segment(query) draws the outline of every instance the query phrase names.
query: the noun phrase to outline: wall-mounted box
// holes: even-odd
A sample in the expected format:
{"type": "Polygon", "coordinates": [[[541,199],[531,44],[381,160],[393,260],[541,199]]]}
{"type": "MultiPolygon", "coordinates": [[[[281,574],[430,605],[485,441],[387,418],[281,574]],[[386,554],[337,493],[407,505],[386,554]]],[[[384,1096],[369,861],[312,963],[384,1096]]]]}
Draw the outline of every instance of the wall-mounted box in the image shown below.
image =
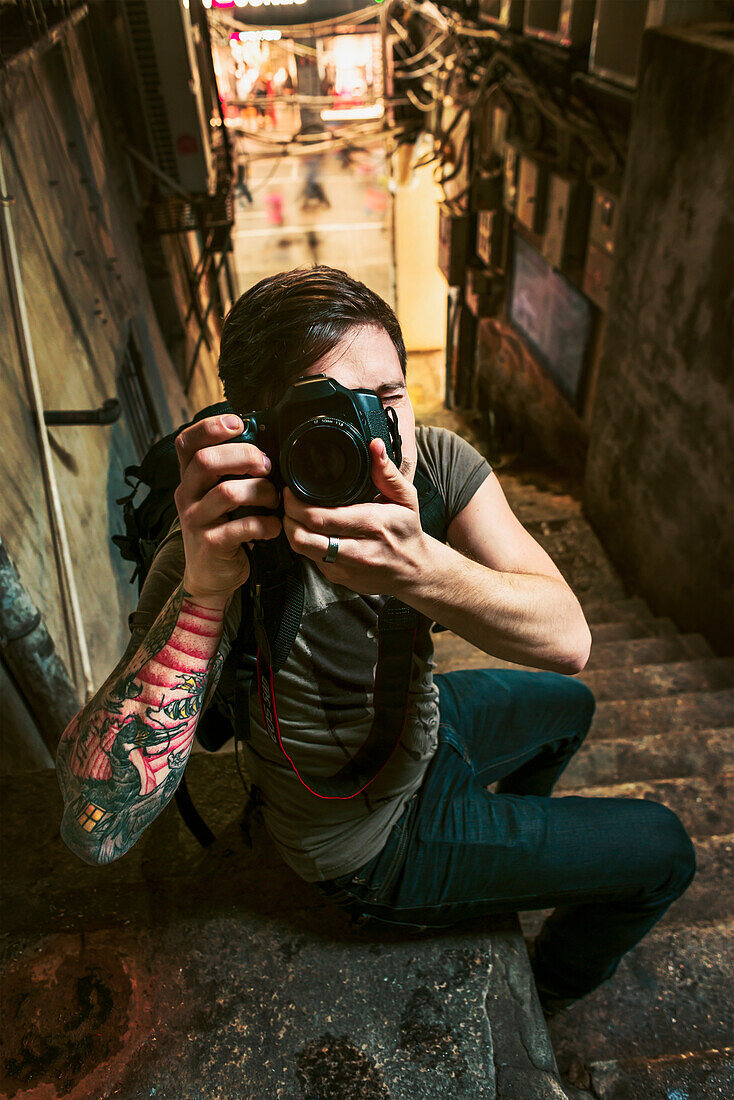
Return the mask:
{"type": "Polygon", "coordinates": [[[524,0],[479,0],[478,13],[481,22],[503,26],[516,31],[522,31],[523,19],[524,0]]]}
{"type": "Polygon", "coordinates": [[[501,208],[503,199],[504,179],[502,173],[499,169],[493,172],[476,174],[472,182],[470,194],[471,210],[478,211],[495,210],[501,208]]]}
{"type": "Polygon", "coordinates": [[[517,202],[517,192],[519,157],[518,151],[512,144],[506,144],[504,152],[504,177],[503,202],[506,209],[511,213],[515,213],[517,202]]]}
{"type": "Polygon", "coordinates": [[[589,234],[590,241],[611,256],[614,251],[614,244],[617,228],[619,203],[617,198],[599,189],[594,189],[589,234]]]}
{"type": "Polygon", "coordinates": [[[567,274],[580,273],[583,267],[589,230],[592,190],[585,181],[551,172],[548,189],[547,224],[541,251],[544,257],[555,269],[567,274]]]}
{"type": "Polygon", "coordinates": [[[547,166],[523,154],[519,159],[516,214],[518,221],[528,230],[539,235],[545,231],[547,212],[548,182],[549,176],[547,166]]]}
{"type": "Polygon", "coordinates": [[[595,0],[526,0],[524,16],[524,30],[527,35],[555,43],[564,47],[579,50],[587,49],[591,41],[595,9],[595,0]]]}
{"type": "Polygon", "coordinates": [[[495,211],[482,211],[478,214],[477,221],[476,254],[483,264],[499,271],[504,270],[504,252],[505,218],[503,210],[495,211]]]}
{"type": "Polygon", "coordinates": [[[615,259],[611,255],[595,244],[590,242],[588,248],[583,280],[583,291],[603,311],[607,310],[609,292],[615,259]]]}
{"type": "Polygon", "coordinates": [[[467,279],[465,291],[465,301],[467,306],[476,318],[496,316],[500,313],[504,297],[504,280],[495,273],[480,267],[470,266],[467,270],[467,279]]]}
{"type": "Polygon", "coordinates": [[[469,237],[471,218],[467,215],[454,215],[444,206],[440,206],[439,216],[438,266],[450,286],[463,286],[466,279],[466,268],[469,251],[469,237]]]}
{"type": "Polygon", "coordinates": [[[731,20],[734,4],[729,0],[625,0],[622,7],[619,0],[597,0],[589,64],[590,72],[599,77],[627,87],[635,87],[642,37],[645,29],[656,26],[680,25],[731,20]]]}

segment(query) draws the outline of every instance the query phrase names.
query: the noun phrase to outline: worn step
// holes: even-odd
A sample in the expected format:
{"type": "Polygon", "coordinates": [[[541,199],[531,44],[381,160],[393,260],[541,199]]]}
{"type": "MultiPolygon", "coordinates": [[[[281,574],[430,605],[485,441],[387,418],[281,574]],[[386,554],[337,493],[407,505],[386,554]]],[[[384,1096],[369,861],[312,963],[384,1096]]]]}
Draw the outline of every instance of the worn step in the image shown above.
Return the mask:
{"type": "Polygon", "coordinates": [[[3,1096],[71,1096],[136,1100],[154,1095],[164,1100],[199,1097],[204,1064],[207,1097],[350,1096],[470,1100],[562,1097],[519,926],[513,917],[422,935],[357,926],[284,865],[256,817],[252,851],[244,845],[240,825],[244,795],[231,758],[192,756],[186,773],[193,800],[217,838],[205,851],[191,838],[171,802],[129,854],[105,868],[87,866],[68,851],[57,834],[62,808],[55,774],[40,772],[0,782],[0,876],[3,882],[3,1096]],[[499,1089],[497,1062],[514,1091],[499,1089]]]}
{"type": "Polygon", "coordinates": [[[603,786],[596,785],[576,788],[571,793],[575,796],[590,798],[644,798],[664,804],[676,813],[691,836],[706,836],[726,834],[734,832],[734,771],[723,771],[715,778],[687,777],[647,780],[603,786]]]}
{"type": "MultiPolygon", "coordinates": [[[[582,675],[592,671],[673,662],[713,656],[705,639],[699,635],[674,635],[659,636],[593,643],[589,659],[582,675]]],[[[446,630],[436,637],[434,643],[436,659],[442,671],[458,668],[524,668],[528,667],[486,654],[466,640],[446,630]]]]}
{"type": "Polygon", "coordinates": [[[518,492],[513,489],[508,490],[503,481],[502,486],[511,509],[523,525],[544,522],[555,519],[570,519],[582,516],[581,504],[573,498],[567,495],[558,495],[539,492],[532,493],[518,492]]]}
{"type": "Polygon", "coordinates": [[[594,643],[586,666],[589,670],[653,664],[714,656],[706,640],[700,634],[676,634],[676,635],[594,643]]]}
{"type": "MultiPolygon", "coordinates": [[[[578,675],[593,691],[598,702],[609,699],[639,699],[685,693],[689,691],[714,690],[730,687],[734,682],[734,659],[706,657],[677,660],[674,653],[676,638],[649,639],[600,645],[582,672],[578,675]],[[640,657],[650,656],[650,664],[627,664],[623,662],[628,653],[627,646],[635,647],[640,657]],[[655,649],[658,655],[668,653],[671,659],[662,663],[655,659],[655,649]]],[[[434,655],[438,672],[443,673],[464,669],[480,669],[485,668],[529,671],[530,667],[489,655],[451,631],[444,631],[434,635],[434,655]]],[[[698,636],[690,636],[694,641],[683,643],[683,649],[696,651],[698,636]]]]}
{"type": "Polygon", "coordinates": [[[644,621],[638,618],[631,618],[625,621],[590,624],[591,631],[594,644],[633,639],[672,636],[677,634],[678,630],[675,623],[670,618],[657,618],[644,621]]]}
{"type": "Polygon", "coordinates": [[[696,692],[657,698],[629,699],[598,701],[589,737],[595,739],[634,738],[652,735],[665,731],[666,736],[687,734],[698,729],[715,729],[734,725],[734,689],[728,688],[720,691],[696,692]]]}
{"type": "Polygon", "coordinates": [[[555,519],[528,524],[527,530],[547,552],[567,581],[582,604],[586,601],[597,600],[619,600],[625,596],[624,587],[610,563],[599,540],[587,522],[581,517],[555,519]]]}
{"type": "Polygon", "coordinates": [[[580,509],[573,506],[573,502],[566,503],[560,502],[551,504],[542,502],[522,502],[513,501],[507,498],[513,512],[523,526],[528,527],[529,525],[555,518],[573,518],[580,514],[580,509]]]}
{"type": "MultiPolygon", "coordinates": [[[[734,969],[734,923],[728,922],[711,926],[656,928],[623,958],[614,977],[588,996],[551,1020],[549,1027],[559,1066],[564,1072],[572,1062],[588,1066],[594,1063],[675,1056],[721,1050],[731,1046],[734,1024],[731,993],[731,975],[734,969]]],[[[638,1100],[637,1094],[631,1093],[624,1100],[638,1100]]],[[[699,1095],[707,1100],[709,1095],[692,1093],[689,1100],[699,1095]]]]}
{"type": "Polygon", "coordinates": [[[596,1100],[698,1100],[730,1100],[734,1095],[734,1048],[730,1046],[712,1050],[684,1051],[671,1055],[646,1059],[616,1060],[592,1063],[585,1074],[592,1092],[567,1091],[568,1100],[581,1100],[591,1096],[596,1100]]]}
{"type": "MultiPolygon", "coordinates": [[[[696,855],[697,870],[693,881],[685,892],[668,910],[657,927],[713,924],[730,919],[734,910],[734,834],[693,838],[696,855]]],[[[523,931],[528,940],[534,938],[551,909],[524,912],[520,914],[523,931]]]]}
{"type": "Polygon", "coordinates": [[[574,788],[590,785],[612,784],[642,780],[698,776],[702,779],[715,776],[722,770],[734,768],[734,726],[728,728],[692,731],[685,737],[671,736],[667,733],[623,739],[604,739],[588,738],[562,775],[557,786],[558,791],[571,792],[574,788]]]}
{"type": "Polygon", "coordinates": [[[677,695],[689,692],[716,691],[731,688],[734,683],[734,660],[730,658],[704,658],[695,660],[612,669],[583,671],[578,676],[592,689],[597,701],[646,698],[677,695]]]}
{"type": "Polygon", "coordinates": [[[610,601],[604,600],[586,600],[584,604],[584,611],[588,622],[592,625],[601,623],[627,621],[631,619],[643,621],[650,621],[655,617],[646,602],[638,597],[629,597],[610,601]]]}

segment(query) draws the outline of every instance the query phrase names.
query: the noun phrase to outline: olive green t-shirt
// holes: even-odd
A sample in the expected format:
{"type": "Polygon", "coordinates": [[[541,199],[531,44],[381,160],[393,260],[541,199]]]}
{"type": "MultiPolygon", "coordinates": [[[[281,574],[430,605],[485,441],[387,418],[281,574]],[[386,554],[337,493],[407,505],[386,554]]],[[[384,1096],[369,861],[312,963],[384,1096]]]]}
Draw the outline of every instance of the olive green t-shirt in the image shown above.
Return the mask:
{"type": "MultiPolygon", "coordinates": [[[[314,563],[303,558],[305,597],[300,629],[284,666],[274,677],[274,695],[282,747],[268,735],[263,720],[255,681],[250,696],[250,738],[243,750],[249,775],[262,792],[264,821],[284,860],[306,881],[319,881],[354,871],[380,851],[409,798],[418,789],[437,746],[439,717],[437,689],[433,681],[433,644],[427,620],[419,627],[414,646],[406,720],[396,749],[376,779],[353,798],[324,798],[312,793],[297,775],[327,777],[338,773],[366,741],[373,722],[373,689],[377,658],[377,617],[386,597],[361,595],[327,581],[314,563]]],[[[441,491],[448,525],[461,512],[491,471],[485,459],[465,440],[444,428],[420,427],[416,429],[418,466],[441,491]]],[[[157,553],[130,624],[133,630],[146,630],[184,574],[184,550],[177,522],[157,553]]],[[[222,652],[226,655],[238,630],[243,600],[234,598],[225,619],[222,652]]]]}

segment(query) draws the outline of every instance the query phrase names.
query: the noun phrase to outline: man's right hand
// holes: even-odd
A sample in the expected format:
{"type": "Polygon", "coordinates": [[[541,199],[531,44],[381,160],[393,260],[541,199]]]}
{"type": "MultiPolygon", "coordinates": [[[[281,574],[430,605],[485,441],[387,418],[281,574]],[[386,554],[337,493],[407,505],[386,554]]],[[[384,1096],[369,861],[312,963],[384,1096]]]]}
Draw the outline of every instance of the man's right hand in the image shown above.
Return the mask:
{"type": "Polygon", "coordinates": [[[271,467],[268,458],[253,444],[227,442],[243,432],[244,426],[239,416],[228,414],[197,421],[178,435],[176,445],[182,479],[175,493],[175,501],[180,519],[186,562],[183,584],[187,593],[202,603],[221,608],[225,606],[233,594],[249,578],[249,561],[242,543],[275,538],[281,530],[281,521],[276,515],[248,514],[234,520],[230,514],[236,509],[275,509],[278,504],[278,493],[267,477],[271,467]]]}

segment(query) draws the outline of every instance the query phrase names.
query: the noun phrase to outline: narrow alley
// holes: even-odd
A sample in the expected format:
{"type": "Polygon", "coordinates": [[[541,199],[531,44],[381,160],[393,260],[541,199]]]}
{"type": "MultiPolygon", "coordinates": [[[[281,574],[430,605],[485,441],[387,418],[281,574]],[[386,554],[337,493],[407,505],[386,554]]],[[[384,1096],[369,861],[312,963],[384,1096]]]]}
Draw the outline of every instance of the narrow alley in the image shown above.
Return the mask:
{"type": "Polygon", "coordinates": [[[734,571],[731,128],[734,105],[734,2],[625,0],[514,0],[3,0],[0,4],[0,471],[0,1002],[3,1018],[0,1099],[24,1100],[727,1100],[734,1095],[734,571]]]}

